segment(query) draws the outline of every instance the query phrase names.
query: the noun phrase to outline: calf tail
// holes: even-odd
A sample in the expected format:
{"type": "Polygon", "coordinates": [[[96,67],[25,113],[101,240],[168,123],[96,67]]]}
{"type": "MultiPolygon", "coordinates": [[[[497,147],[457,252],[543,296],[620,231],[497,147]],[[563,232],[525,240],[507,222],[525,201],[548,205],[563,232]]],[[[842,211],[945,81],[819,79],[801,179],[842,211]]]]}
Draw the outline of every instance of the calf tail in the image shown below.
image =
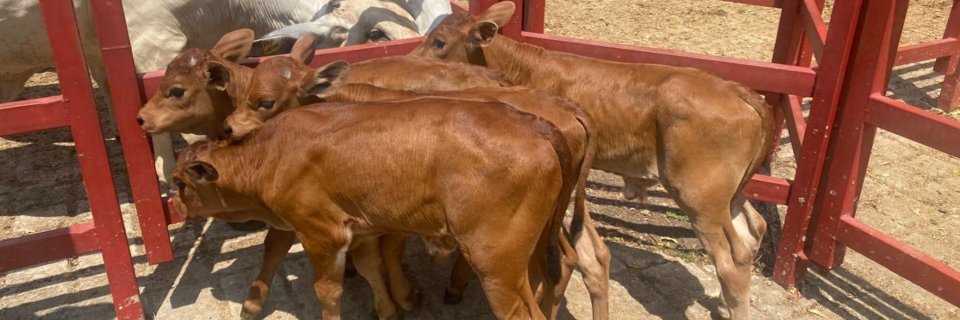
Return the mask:
{"type": "Polygon", "coordinates": [[[574,208],[574,213],[571,222],[568,238],[571,243],[583,230],[585,221],[589,213],[586,209],[586,194],[585,190],[587,181],[596,153],[596,146],[591,139],[592,131],[591,133],[592,124],[589,117],[580,111],[576,116],[576,118],[583,128],[584,132],[584,144],[583,153],[580,157],[581,161],[577,175],[577,179],[575,187],[574,208]]]}
{"type": "MultiPolygon", "coordinates": [[[[761,119],[760,141],[754,156],[745,173],[741,181],[736,194],[740,193],[746,184],[759,169],[764,162],[776,139],[773,108],[763,100],[760,95],[750,89],[738,84],[730,82],[735,86],[736,92],[740,99],[752,107],[761,119]]],[[[732,201],[736,201],[736,197],[732,201]]],[[[731,202],[731,206],[735,204],[731,202]]]]}
{"type": "Polygon", "coordinates": [[[530,120],[531,127],[546,140],[550,142],[556,154],[560,164],[562,185],[555,206],[552,218],[548,220],[541,234],[538,246],[547,245],[547,274],[554,283],[559,282],[561,278],[561,258],[562,254],[559,240],[562,230],[562,221],[574,186],[579,176],[573,165],[573,156],[566,139],[558,128],[550,122],[536,115],[519,110],[507,104],[503,103],[514,114],[530,120]]]}

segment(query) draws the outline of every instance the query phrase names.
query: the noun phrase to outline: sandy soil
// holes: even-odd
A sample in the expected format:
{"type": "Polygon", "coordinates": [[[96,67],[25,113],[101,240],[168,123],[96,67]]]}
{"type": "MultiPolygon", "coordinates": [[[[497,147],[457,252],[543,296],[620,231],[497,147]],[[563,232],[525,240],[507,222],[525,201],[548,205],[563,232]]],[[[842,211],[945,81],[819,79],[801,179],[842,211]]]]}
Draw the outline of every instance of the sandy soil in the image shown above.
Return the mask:
{"type": "MultiPolygon", "coordinates": [[[[718,290],[713,273],[681,210],[658,189],[645,204],[622,200],[620,179],[595,171],[589,186],[590,207],[616,257],[612,269],[612,316],[616,319],[680,318],[709,319],[716,305],[718,290]]],[[[715,1],[678,1],[550,0],[547,4],[547,33],[573,37],[770,61],[779,13],[773,9],[715,1]]],[[[153,267],[146,264],[126,180],[119,143],[109,127],[105,134],[147,313],[159,319],[200,318],[232,318],[237,314],[246,286],[257,271],[263,233],[241,234],[215,222],[177,226],[172,232],[177,258],[172,262],[153,267]]],[[[960,237],[960,159],[954,158],[881,130],[876,141],[857,217],[958,269],[960,237]]],[[[828,274],[812,273],[799,292],[787,292],[769,280],[770,252],[759,258],[753,282],[753,305],[757,319],[878,319],[883,318],[960,319],[960,310],[904,280],[855,252],[849,251],[844,265],[828,274]]],[[[68,129],[0,138],[0,240],[87,221],[91,218],[68,129]]],[[[0,274],[0,319],[57,318],[112,318],[112,308],[99,255],[88,256],[0,274]]],[[[488,318],[488,310],[478,288],[473,284],[463,305],[449,308],[440,302],[446,269],[429,264],[416,249],[408,253],[407,268],[425,297],[422,310],[408,319],[488,318]]],[[[274,281],[268,319],[316,317],[320,312],[309,283],[309,265],[297,248],[274,281]]],[[[932,61],[896,68],[888,94],[926,109],[934,108],[942,76],[932,72],[932,61]]],[[[952,1],[947,0],[912,0],[902,44],[939,39],[952,1]]],[[[347,318],[365,318],[372,309],[369,289],[357,278],[346,281],[347,318]]],[[[589,301],[577,278],[570,287],[562,318],[589,318],[589,301]]],[[[22,98],[56,95],[55,73],[36,74],[22,98]]],[[[792,178],[796,167],[790,147],[785,144],[773,162],[773,175],[792,178]]],[[[102,119],[109,115],[102,96],[98,96],[102,119]]]]}

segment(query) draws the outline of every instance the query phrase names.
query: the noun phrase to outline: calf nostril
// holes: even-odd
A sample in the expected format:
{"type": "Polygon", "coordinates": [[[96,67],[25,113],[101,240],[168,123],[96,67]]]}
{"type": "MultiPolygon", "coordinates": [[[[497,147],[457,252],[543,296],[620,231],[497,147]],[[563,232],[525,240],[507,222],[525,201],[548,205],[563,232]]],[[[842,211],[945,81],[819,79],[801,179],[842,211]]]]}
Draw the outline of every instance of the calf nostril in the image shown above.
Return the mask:
{"type": "Polygon", "coordinates": [[[144,123],[145,122],[143,118],[138,116],[136,119],[136,120],[138,124],[138,125],[142,126],[144,123]]]}
{"type": "Polygon", "coordinates": [[[229,137],[230,136],[231,136],[233,132],[232,128],[228,125],[225,125],[223,129],[224,134],[229,137]]]}

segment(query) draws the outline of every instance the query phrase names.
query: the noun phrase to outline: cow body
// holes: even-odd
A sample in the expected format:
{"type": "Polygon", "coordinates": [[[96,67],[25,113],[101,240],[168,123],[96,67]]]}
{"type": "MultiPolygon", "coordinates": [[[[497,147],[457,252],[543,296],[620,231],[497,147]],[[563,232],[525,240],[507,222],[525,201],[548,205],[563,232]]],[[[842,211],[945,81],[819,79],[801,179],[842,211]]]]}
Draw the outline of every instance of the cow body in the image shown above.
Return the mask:
{"type": "MultiPolygon", "coordinates": [[[[222,130],[225,118],[235,110],[253,75],[253,69],[233,62],[244,55],[251,46],[252,32],[240,30],[226,34],[210,51],[191,49],[181,54],[170,63],[158,91],[140,111],[141,126],[149,133],[182,132],[207,135],[212,138],[224,136],[222,130]],[[170,94],[177,90],[184,91],[179,98],[170,94]]],[[[347,82],[375,81],[380,85],[407,89],[466,88],[477,86],[499,86],[498,73],[490,73],[487,68],[452,63],[438,62],[415,57],[398,57],[372,60],[359,64],[348,77],[347,82]],[[388,76],[377,78],[375,74],[388,76]]],[[[269,285],[277,269],[296,239],[292,232],[270,228],[266,236],[263,267],[251,287],[242,309],[243,314],[253,316],[261,313],[269,291],[269,285]]],[[[398,255],[387,255],[385,262],[392,296],[402,310],[412,311],[415,306],[416,297],[404,277],[398,255]]],[[[384,241],[386,246],[396,246],[396,240],[384,241]]],[[[403,251],[386,249],[385,252],[395,253],[403,251]]],[[[582,139],[573,142],[581,143],[582,139]]]]}
{"type": "Polygon", "coordinates": [[[479,16],[454,13],[432,32],[423,44],[413,51],[413,55],[485,65],[499,70],[514,84],[540,89],[571,99],[581,105],[595,123],[597,153],[594,167],[624,176],[630,184],[628,196],[640,195],[637,189],[649,187],[652,180],[661,181],[679,205],[688,215],[701,242],[715,264],[722,289],[721,311],[740,319],[749,318],[749,293],[752,258],[765,231],[765,222],[746,200],[740,191],[764,160],[766,152],[774,141],[772,110],[759,95],[736,83],[724,80],[695,69],[643,64],[620,63],[549,51],[496,35],[497,28],[506,23],[513,14],[513,3],[501,1],[479,16]]]}
{"type": "MultiPolygon", "coordinates": [[[[542,91],[516,87],[512,88],[497,88],[483,87],[441,92],[419,92],[384,89],[367,84],[346,84],[325,99],[329,101],[339,101],[360,102],[410,99],[427,96],[441,96],[446,98],[467,99],[475,99],[504,102],[519,110],[540,116],[558,127],[568,142],[572,153],[581,165],[581,175],[577,182],[574,212],[569,231],[577,257],[576,261],[578,269],[582,274],[593,304],[598,312],[595,317],[599,319],[605,318],[602,311],[608,308],[609,272],[610,255],[609,250],[596,230],[593,221],[585,207],[585,185],[589,169],[592,165],[595,151],[591,133],[593,124],[588,115],[574,102],[548,94],[542,91]]],[[[445,296],[447,302],[460,302],[463,291],[468,282],[469,273],[462,261],[458,261],[445,296]]],[[[404,278],[396,270],[390,277],[392,282],[404,278]]],[[[384,255],[402,253],[402,249],[384,250],[384,255]]],[[[390,245],[402,245],[404,242],[394,240],[390,245]]],[[[389,270],[400,267],[387,265],[389,270]]],[[[399,261],[399,257],[384,261],[399,261]]]]}
{"type": "MultiPolygon", "coordinates": [[[[550,123],[500,103],[425,98],[393,103],[339,104],[297,109],[278,115],[237,146],[194,145],[185,154],[175,174],[181,188],[174,200],[175,208],[188,216],[216,217],[231,221],[258,219],[280,230],[293,230],[302,242],[315,271],[315,289],[323,305],[325,318],[339,319],[340,282],[346,248],[353,246],[367,246],[378,242],[364,240],[386,233],[406,233],[434,237],[452,237],[478,275],[497,318],[515,319],[544,318],[530,285],[552,287],[550,274],[554,264],[545,259],[556,243],[563,211],[575,178],[563,137],[550,123]],[[536,277],[544,283],[531,284],[536,277]],[[530,278],[528,272],[541,276],[530,278]]],[[[365,275],[383,272],[371,269],[380,263],[368,263],[366,256],[353,256],[359,272],[365,275]]],[[[376,295],[386,295],[386,288],[382,282],[370,281],[376,295]]],[[[390,314],[378,298],[377,308],[381,318],[390,314]]]]}

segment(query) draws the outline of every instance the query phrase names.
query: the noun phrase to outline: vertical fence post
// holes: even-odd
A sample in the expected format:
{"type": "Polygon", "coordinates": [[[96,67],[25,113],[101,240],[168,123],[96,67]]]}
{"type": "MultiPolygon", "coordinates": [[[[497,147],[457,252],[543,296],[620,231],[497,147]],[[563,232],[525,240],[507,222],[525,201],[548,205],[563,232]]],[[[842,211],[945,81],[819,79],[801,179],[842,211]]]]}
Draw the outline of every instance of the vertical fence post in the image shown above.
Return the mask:
{"type": "Polygon", "coordinates": [[[92,213],[116,314],[119,319],[142,319],[143,314],[128,242],[103,137],[81,44],[72,1],[42,0],[40,3],[49,42],[53,53],[60,84],[67,110],[71,131],[75,144],[81,173],[92,213]]]}
{"type": "Polygon", "coordinates": [[[115,0],[92,0],[91,5],[111,94],[111,103],[124,151],[124,156],[132,194],[135,203],[148,263],[155,264],[172,260],[173,256],[157,178],[153,164],[149,142],[144,131],[140,129],[135,120],[139,109],[143,102],[140,97],[140,92],[121,1],[115,0]]]}
{"type": "Polygon", "coordinates": [[[861,23],[850,59],[849,74],[840,105],[839,125],[831,143],[832,147],[829,151],[832,157],[827,164],[827,174],[823,180],[822,200],[818,207],[820,215],[816,221],[809,256],[810,260],[825,268],[830,269],[842,263],[845,250],[843,246],[836,241],[840,217],[845,215],[854,216],[876,130],[876,127],[865,123],[865,112],[871,100],[871,95],[884,93],[891,73],[908,4],[907,0],[865,0],[861,23]]]}
{"type": "Polygon", "coordinates": [[[800,153],[796,155],[798,165],[794,183],[791,192],[781,238],[778,246],[773,278],[778,283],[787,287],[792,287],[804,277],[806,269],[806,258],[804,248],[809,227],[814,215],[814,205],[819,191],[819,187],[833,126],[836,116],[854,36],[857,30],[856,26],[860,17],[861,0],[840,1],[834,6],[831,21],[836,21],[831,26],[828,32],[816,85],[812,98],[808,123],[800,153]]]}

